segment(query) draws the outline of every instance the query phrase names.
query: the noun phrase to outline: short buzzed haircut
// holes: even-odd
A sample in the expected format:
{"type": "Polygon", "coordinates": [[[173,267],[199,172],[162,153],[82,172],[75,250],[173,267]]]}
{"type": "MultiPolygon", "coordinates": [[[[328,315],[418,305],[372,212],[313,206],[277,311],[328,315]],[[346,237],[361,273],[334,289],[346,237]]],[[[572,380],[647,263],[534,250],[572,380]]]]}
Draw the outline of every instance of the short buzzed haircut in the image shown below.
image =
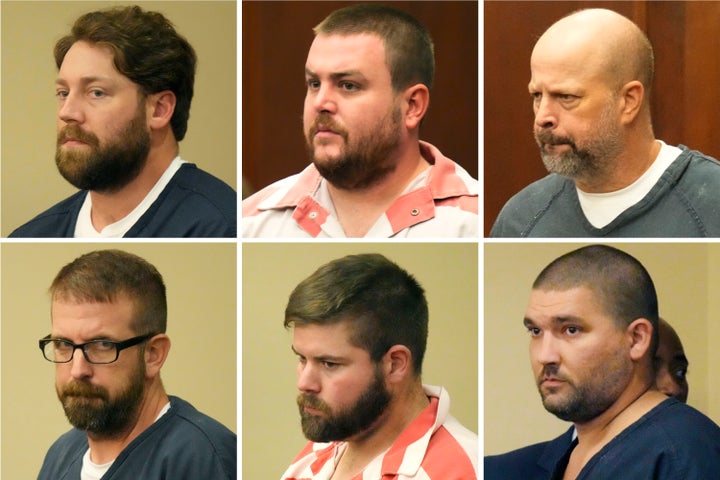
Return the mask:
{"type": "Polygon", "coordinates": [[[131,327],[138,335],[166,333],[167,315],[166,290],[162,277],[155,267],[139,256],[120,250],[99,250],[82,255],[63,267],[52,282],[49,291],[53,301],[81,303],[87,302],[106,303],[114,302],[123,295],[134,303],[131,327]]]}
{"type": "Polygon", "coordinates": [[[423,289],[410,274],[380,254],[362,254],[347,256],[330,262],[321,267],[297,286],[291,294],[285,312],[284,328],[311,324],[326,325],[347,322],[350,327],[350,343],[369,352],[371,358],[376,364],[393,345],[404,345],[411,351],[414,374],[419,377],[426,346],[428,331],[428,308],[423,289]]]}
{"type": "Polygon", "coordinates": [[[644,318],[650,321],[653,327],[653,332],[650,350],[650,358],[654,357],[657,348],[659,323],[658,318],[658,301],[653,281],[644,266],[632,256],[616,248],[605,245],[590,245],[570,252],[554,260],[539,274],[532,286],[533,290],[550,291],[563,291],[579,287],[586,287],[594,293],[601,308],[615,321],[618,328],[625,328],[638,318],[644,318]]]}
{"type": "Polygon", "coordinates": [[[380,37],[385,47],[386,61],[390,71],[394,91],[399,92],[415,84],[422,83],[431,91],[434,77],[434,47],[429,33],[415,18],[403,10],[379,4],[357,4],[334,11],[313,29],[315,34],[334,35],[373,34],[380,37]]]}

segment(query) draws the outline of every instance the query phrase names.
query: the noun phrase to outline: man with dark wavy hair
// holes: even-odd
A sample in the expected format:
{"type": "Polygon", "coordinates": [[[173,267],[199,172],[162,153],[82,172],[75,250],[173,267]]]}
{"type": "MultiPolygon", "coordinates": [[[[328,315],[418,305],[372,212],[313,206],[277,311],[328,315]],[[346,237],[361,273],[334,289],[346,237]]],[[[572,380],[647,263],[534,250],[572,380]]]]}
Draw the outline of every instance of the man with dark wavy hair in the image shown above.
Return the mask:
{"type": "Polygon", "coordinates": [[[120,250],[101,250],[82,255],[62,268],[51,285],[51,333],[38,342],[45,360],[55,363],[55,387],[66,416],[74,428],[57,439],[47,452],[38,480],[147,479],[195,480],[200,479],[229,480],[237,478],[236,435],[223,425],[197,410],[188,401],[166,394],[160,375],[172,343],[166,333],[167,321],[166,289],[163,278],[154,266],[138,256],[120,250]]]}
{"type": "Polygon", "coordinates": [[[392,478],[400,480],[441,479],[473,480],[477,478],[477,437],[450,415],[450,396],[444,388],[422,384],[421,374],[428,333],[428,308],[423,289],[410,274],[380,254],[363,254],[343,257],[324,265],[297,286],[291,294],[286,308],[284,326],[293,330],[292,349],[298,357],[297,401],[304,435],[310,440],[283,475],[282,480],[344,478],[392,478]]]}
{"type": "Polygon", "coordinates": [[[56,165],[63,177],[80,191],[47,210],[13,232],[10,236],[23,237],[236,237],[236,194],[230,186],[179,157],[179,143],[185,137],[194,87],[196,56],[194,49],[163,15],[134,6],[87,13],[76,20],[70,34],[59,39],[53,51],[58,72],[55,87],[58,108],[56,165]]]}

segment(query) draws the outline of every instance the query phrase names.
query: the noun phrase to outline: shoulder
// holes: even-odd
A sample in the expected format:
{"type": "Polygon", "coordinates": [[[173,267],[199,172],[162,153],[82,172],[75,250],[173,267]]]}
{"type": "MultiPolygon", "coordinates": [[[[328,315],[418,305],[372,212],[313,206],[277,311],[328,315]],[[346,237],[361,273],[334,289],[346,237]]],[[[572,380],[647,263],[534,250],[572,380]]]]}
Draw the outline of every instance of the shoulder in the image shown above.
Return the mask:
{"type": "Polygon", "coordinates": [[[702,413],[693,407],[669,397],[648,414],[646,421],[650,430],[654,430],[663,432],[668,441],[685,444],[690,443],[701,443],[713,445],[720,451],[720,427],[702,413]]]}
{"type": "Polygon", "coordinates": [[[86,434],[80,430],[73,429],[59,437],[53,444],[48,451],[43,462],[38,478],[41,479],[56,480],[66,473],[75,466],[79,473],[83,455],[88,448],[88,444],[86,434]]]}
{"type": "Polygon", "coordinates": [[[506,236],[514,237],[521,236],[539,217],[543,215],[565,194],[572,191],[574,185],[571,180],[556,174],[550,174],[530,184],[508,200],[500,212],[491,231],[491,236],[501,237],[506,236]]]}
{"type": "Polygon", "coordinates": [[[703,414],[691,407],[670,397],[621,433],[592,460],[594,473],[604,472],[609,473],[625,474],[630,478],[651,478],[646,475],[653,471],[653,478],[664,479],[684,478],[697,480],[715,477],[720,469],[720,428],[703,414]]]}
{"type": "Polygon", "coordinates": [[[484,472],[486,480],[501,480],[513,478],[521,478],[524,480],[529,480],[537,478],[547,478],[548,474],[547,470],[543,469],[537,464],[545,449],[550,442],[542,442],[505,453],[497,455],[487,456],[484,459],[484,472]]]}
{"type": "Polygon", "coordinates": [[[183,164],[157,199],[126,236],[187,237],[237,237],[237,194],[230,186],[210,174],[199,169],[193,164],[183,164]]]}
{"type": "Polygon", "coordinates": [[[223,448],[230,446],[234,447],[236,443],[236,435],[221,423],[209,416],[199,411],[189,403],[177,397],[171,397],[171,409],[175,409],[175,416],[181,420],[177,426],[178,430],[185,430],[187,433],[200,439],[205,439],[208,443],[214,447],[223,448]]]}
{"type": "Polygon", "coordinates": [[[546,479],[554,470],[556,464],[562,457],[572,443],[573,431],[572,427],[567,431],[553,440],[534,444],[502,454],[484,457],[484,468],[486,480],[500,480],[514,478],[521,478],[525,480],[546,479]]]}
{"type": "Polygon", "coordinates": [[[720,186],[720,162],[712,157],[695,150],[692,150],[680,144],[682,151],[680,155],[667,170],[668,174],[677,180],[677,185],[690,187],[690,190],[696,190],[697,186],[707,185],[720,186]]]}
{"type": "Polygon", "coordinates": [[[183,165],[170,182],[175,184],[177,188],[189,194],[204,200],[210,205],[221,211],[231,211],[235,214],[237,207],[237,194],[235,190],[223,181],[212,175],[198,168],[193,164],[188,163],[183,165]]]}
{"type": "Polygon", "coordinates": [[[23,225],[14,230],[9,236],[12,237],[73,237],[76,219],[88,191],[79,191],[74,194],[41,213],[23,225]]]}
{"type": "Polygon", "coordinates": [[[236,435],[226,427],[210,417],[200,412],[187,402],[176,397],[170,397],[171,409],[129,445],[116,460],[117,465],[112,465],[118,478],[129,478],[124,476],[133,473],[142,472],[141,478],[158,478],[159,472],[163,474],[162,478],[192,479],[197,478],[229,479],[235,477],[237,465],[237,442],[236,435]]]}
{"type": "Polygon", "coordinates": [[[432,435],[422,462],[422,467],[431,478],[464,479],[476,478],[478,467],[477,463],[478,451],[477,435],[463,426],[453,417],[449,415],[443,423],[432,435]]]}

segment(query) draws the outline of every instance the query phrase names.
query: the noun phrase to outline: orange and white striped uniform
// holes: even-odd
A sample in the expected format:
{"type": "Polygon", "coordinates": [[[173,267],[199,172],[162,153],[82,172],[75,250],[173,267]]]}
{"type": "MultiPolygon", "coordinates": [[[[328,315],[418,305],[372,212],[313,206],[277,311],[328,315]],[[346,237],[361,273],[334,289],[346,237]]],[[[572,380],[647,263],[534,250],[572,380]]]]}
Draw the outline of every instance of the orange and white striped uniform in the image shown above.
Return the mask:
{"type": "MultiPolygon", "coordinates": [[[[352,480],[477,480],[478,446],[477,435],[464,427],[449,413],[450,400],[449,395],[443,388],[424,385],[423,389],[430,399],[430,403],[421,413],[400,435],[391,447],[385,452],[371,461],[362,472],[355,476],[352,480]]],[[[347,445],[345,442],[317,443],[309,442],[282,476],[281,480],[330,480],[339,460],[347,445]]]]}
{"type": "MultiPolygon", "coordinates": [[[[478,183],[462,167],[443,155],[437,148],[426,142],[420,141],[420,152],[431,166],[414,179],[364,236],[378,238],[401,237],[415,238],[460,237],[477,238],[479,230],[478,215],[478,183]]],[[[243,201],[242,206],[242,237],[283,238],[345,238],[344,230],[336,217],[326,181],[312,164],[300,173],[274,183],[243,201]]]]}

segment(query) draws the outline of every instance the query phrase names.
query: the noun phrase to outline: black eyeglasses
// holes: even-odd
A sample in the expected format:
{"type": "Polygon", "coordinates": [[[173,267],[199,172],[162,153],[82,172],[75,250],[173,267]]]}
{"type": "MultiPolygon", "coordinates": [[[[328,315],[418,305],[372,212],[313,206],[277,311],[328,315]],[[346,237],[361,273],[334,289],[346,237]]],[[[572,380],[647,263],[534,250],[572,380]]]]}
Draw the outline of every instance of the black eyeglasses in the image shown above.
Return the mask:
{"type": "Polygon", "coordinates": [[[118,358],[120,351],[148,340],[158,334],[152,333],[150,334],[134,337],[124,341],[118,342],[107,340],[94,340],[81,344],[75,344],[67,340],[52,338],[50,334],[39,341],[39,346],[45,359],[54,363],[67,363],[71,361],[74,355],[75,349],[81,349],[85,358],[89,363],[96,364],[107,364],[115,362],[118,358]]]}

